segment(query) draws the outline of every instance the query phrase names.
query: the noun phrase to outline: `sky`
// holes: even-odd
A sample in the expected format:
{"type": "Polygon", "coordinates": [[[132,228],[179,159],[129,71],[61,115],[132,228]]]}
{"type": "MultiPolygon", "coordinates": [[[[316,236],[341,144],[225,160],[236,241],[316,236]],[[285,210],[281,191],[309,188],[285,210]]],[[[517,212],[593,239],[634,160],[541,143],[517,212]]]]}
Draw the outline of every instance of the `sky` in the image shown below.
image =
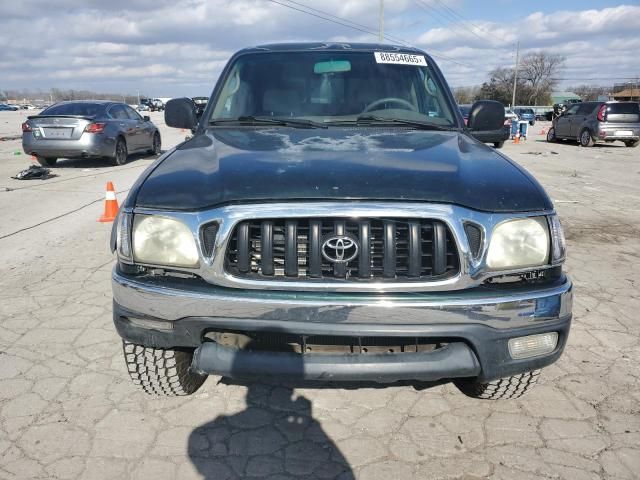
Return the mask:
{"type": "MultiPolygon", "coordinates": [[[[0,89],[84,89],[103,92],[142,94],[154,97],[209,96],[220,72],[231,55],[241,48],[265,43],[299,41],[377,42],[380,0],[0,0],[0,89]],[[334,23],[317,17],[330,17],[334,23]]],[[[455,0],[385,0],[384,19],[385,43],[406,43],[423,49],[434,57],[452,87],[480,85],[494,67],[513,66],[518,40],[521,54],[542,50],[566,57],[560,87],[582,84],[606,85],[640,78],[640,0],[631,0],[626,3],[606,1],[495,0],[491,1],[455,0]]]]}

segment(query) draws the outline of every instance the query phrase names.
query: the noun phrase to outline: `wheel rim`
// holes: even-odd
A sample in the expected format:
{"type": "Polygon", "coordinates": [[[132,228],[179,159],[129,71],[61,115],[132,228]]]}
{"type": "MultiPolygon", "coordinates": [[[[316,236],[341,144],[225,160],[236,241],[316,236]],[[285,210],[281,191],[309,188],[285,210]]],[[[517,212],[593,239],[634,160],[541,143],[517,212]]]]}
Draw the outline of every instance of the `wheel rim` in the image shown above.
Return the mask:
{"type": "Polygon", "coordinates": [[[125,163],[123,162],[126,161],[127,152],[126,154],[126,146],[123,144],[125,143],[121,141],[118,143],[116,156],[119,163],[125,163]]]}
{"type": "Polygon", "coordinates": [[[583,145],[587,145],[589,143],[590,137],[589,132],[585,130],[582,134],[581,136],[581,140],[583,145]]]}

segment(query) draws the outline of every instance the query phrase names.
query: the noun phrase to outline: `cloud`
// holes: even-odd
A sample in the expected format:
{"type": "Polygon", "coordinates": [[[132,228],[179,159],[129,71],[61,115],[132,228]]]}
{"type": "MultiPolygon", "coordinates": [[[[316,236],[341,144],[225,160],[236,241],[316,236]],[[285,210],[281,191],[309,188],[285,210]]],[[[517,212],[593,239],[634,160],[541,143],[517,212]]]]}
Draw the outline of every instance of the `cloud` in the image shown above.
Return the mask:
{"type": "MultiPolygon", "coordinates": [[[[127,92],[141,91],[154,96],[208,95],[220,72],[234,51],[247,46],[284,41],[376,41],[375,35],[331,23],[266,0],[83,0],[22,0],[18,2],[0,2],[0,88],[77,88],[127,92]]],[[[429,15],[412,0],[386,1],[385,31],[393,37],[416,45],[432,53],[452,85],[480,84],[492,68],[514,64],[514,43],[520,38],[523,53],[543,49],[566,56],[567,60],[563,76],[589,78],[608,76],[628,77],[640,74],[637,57],[640,40],[640,6],[629,5],[582,11],[536,11],[514,22],[502,23],[470,18],[470,22],[427,28],[429,15]]],[[[342,17],[358,28],[376,30],[378,25],[377,3],[369,0],[277,0],[298,9],[303,5],[342,17]]],[[[460,2],[446,2],[459,10],[460,2]]]]}

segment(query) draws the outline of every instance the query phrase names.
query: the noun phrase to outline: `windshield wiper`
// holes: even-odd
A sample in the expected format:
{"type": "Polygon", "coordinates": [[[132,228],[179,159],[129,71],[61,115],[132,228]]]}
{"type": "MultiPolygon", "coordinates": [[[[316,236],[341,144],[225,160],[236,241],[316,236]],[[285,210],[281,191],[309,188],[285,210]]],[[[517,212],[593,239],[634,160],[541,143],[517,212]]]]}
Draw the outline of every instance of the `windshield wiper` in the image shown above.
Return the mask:
{"type": "Polygon", "coordinates": [[[285,126],[289,126],[297,128],[328,128],[327,125],[310,120],[304,119],[258,116],[240,116],[233,119],[221,119],[213,120],[208,123],[211,125],[216,125],[232,123],[235,124],[271,124],[285,126]]]}
{"type": "MultiPolygon", "coordinates": [[[[433,123],[416,120],[387,117],[372,115],[360,115],[353,121],[344,120],[338,123],[351,123],[371,125],[371,124],[388,123],[395,123],[410,126],[421,129],[448,131],[459,130],[455,127],[449,127],[443,126],[433,123]]],[[[339,122],[331,122],[335,124],[339,122]]]]}

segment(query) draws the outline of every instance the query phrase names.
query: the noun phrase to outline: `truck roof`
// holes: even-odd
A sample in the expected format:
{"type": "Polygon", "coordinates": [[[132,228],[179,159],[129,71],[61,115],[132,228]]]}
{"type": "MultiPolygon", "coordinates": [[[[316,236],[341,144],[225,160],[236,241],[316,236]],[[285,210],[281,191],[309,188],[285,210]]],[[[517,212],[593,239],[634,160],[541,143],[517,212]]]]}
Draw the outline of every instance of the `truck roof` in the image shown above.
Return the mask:
{"type": "Polygon", "coordinates": [[[260,45],[243,49],[239,53],[245,53],[255,51],[309,51],[328,50],[351,51],[393,51],[417,53],[425,54],[424,51],[414,47],[391,44],[371,43],[330,42],[302,42],[298,43],[277,43],[260,45]]]}

